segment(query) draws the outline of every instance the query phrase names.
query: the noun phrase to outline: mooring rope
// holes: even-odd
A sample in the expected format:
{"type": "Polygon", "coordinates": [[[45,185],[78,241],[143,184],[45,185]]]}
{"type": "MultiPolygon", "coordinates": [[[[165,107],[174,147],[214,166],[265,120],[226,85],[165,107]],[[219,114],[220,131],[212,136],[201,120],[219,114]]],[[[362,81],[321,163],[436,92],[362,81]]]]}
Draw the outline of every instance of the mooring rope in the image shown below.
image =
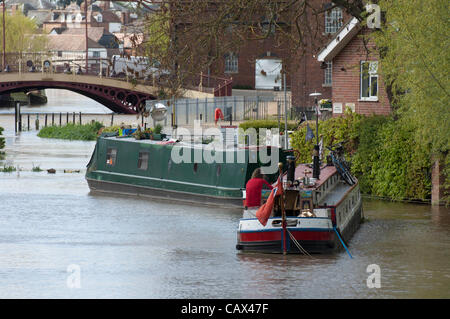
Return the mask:
{"type": "Polygon", "coordinates": [[[300,244],[295,238],[292,234],[288,229],[286,229],[290,237],[299,250],[301,252],[306,255],[307,255],[312,258],[312,257],[300,244]]]}
{"type": "Polygon", "coordinates": [[[353,258],[348,249],[344,243],[338,231],[334,225],[333,228],[339,239],[341,243],[347,252],[351,259],[353,258]]]}

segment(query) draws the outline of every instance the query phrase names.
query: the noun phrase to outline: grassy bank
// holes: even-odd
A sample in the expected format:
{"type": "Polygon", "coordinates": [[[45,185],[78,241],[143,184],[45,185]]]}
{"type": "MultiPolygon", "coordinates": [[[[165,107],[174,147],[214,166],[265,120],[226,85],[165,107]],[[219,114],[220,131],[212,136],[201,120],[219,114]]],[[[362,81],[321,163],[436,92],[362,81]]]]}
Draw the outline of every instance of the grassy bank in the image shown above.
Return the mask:
{"type": "Polygon", "coordinates": [[[98,132],[103,125],[98,122],[95,122],[87,124],[82,125],[76,124],[68,124],[64,126],[51,126],[43,128],[39,131],[38,136],[44,138],[49,138],[62,139],[73,140],[92,141],[97,139],[98,132]]]}

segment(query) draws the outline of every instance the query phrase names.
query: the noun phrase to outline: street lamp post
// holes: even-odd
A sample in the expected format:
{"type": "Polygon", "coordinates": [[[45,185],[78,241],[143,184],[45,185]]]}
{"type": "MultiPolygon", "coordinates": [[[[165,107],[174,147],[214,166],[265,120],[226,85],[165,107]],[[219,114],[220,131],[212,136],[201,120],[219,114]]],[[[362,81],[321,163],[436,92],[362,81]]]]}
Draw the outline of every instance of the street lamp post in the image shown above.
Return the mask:
{"type": "Polygon", "coordinates": [[[319,151],[319,134],[318,125],[319,127],[318,118],[319,114],[317,113],[319,112],[318,105],[318,96],[320,96],[323,94],[319,93],[315,92],[316,93],[311,93],[310,96],[314,97],[314,101],[316,109],[316,143],[314,147],[313,158],[313,178],[319,179],[320,175],[320,170],[319,151]]]}
{"type": "MultiPolygon", "coordinates": [[[[89,1],[85,0],[85,6],[84,10],[85,14],[85,44],[86,48],[85,67],[85,73],[88,74],[88,54],[89,50],[88,41],[88,2],[89,1]]],[[[80,67],[81,69],[81,66],[80,67]]]]}
{"type": "Polygon", "coordinates": [[[5,69],[6,67],[6,39],[5,41],[6,35],[5,37],[6,33],[5,28],[6,27],[5,18],[6,4],[6,0],[3,0],[3,21],[2,20],[3,26],[3,59],[2,64],[3,64],[2,68],[5,69]]]}

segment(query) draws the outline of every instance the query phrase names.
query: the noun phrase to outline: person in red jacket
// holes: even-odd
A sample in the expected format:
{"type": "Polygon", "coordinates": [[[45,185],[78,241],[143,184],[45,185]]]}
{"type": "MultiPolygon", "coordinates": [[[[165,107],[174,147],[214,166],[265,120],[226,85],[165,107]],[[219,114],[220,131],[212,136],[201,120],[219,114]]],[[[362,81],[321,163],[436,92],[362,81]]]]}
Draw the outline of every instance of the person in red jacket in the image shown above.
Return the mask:
{"type": "Polygon", "coordinates": [[[261,172],[261,168],[257,168],[253,173],[251,179],[247,182],[246,187],[246,193],[245,206],[250,209],[255,209],[259,208],[262,204],[262,192],[263,188],[270,190],[274,189],[265,179],[265,175],[261,172]]]}
{"type": "Polygon", "coordinates": [[[216,126],[219,119],[224,120],[224,116],[222,110],[220,108],[216,108],[215,111],[215,124],[216,126]]]}

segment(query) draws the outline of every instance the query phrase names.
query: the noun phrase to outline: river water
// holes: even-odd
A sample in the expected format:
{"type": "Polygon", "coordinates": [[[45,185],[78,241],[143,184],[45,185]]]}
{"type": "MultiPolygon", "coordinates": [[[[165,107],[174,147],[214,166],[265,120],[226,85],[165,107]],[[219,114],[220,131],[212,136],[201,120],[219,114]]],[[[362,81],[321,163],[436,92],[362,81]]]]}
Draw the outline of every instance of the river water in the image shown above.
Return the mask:
{"type": "MultiPolygon", "coordinates": [[[[0,173],[0,298],[450,298],[450,210],[442,207],[370,200],[364,199],[364,212],[366,220],[350,242],[351,259],[345,252],[329,255],[314,256],[246,254],[235,251],[237,227],[241,212],[181,205],[144,199],[91,194],[84,178],[85,168],[94,147],[94,142],[83,142],[40,139],[35,132],[23,132],[15,137],[13,123],[5,118],[0,124],[5,129],[7,156],[0,164],[18,166],[21,170],[11,173],[0,173]],[[368,288],[367,279],[374,273],[369,266],[374,264],[379,266],[380,288],[368,288]],[[31,172],[33,166],[43,168],[43,172],[31,172]],[[49,168],[56,168],[56,175],[45,172],[49,168]],[[80,173],[64,173],[64,170],[80,170],[80,173]]],[[[61,111],[76,111],[76,105],[66,105],[64,97],[50,103],[61,103],[61,111]]],[[[93,113],[103,107],[92,102],[93,113]]],[[[84,112],[89,112],[89,102],[83,101],[84,112]]]]}

